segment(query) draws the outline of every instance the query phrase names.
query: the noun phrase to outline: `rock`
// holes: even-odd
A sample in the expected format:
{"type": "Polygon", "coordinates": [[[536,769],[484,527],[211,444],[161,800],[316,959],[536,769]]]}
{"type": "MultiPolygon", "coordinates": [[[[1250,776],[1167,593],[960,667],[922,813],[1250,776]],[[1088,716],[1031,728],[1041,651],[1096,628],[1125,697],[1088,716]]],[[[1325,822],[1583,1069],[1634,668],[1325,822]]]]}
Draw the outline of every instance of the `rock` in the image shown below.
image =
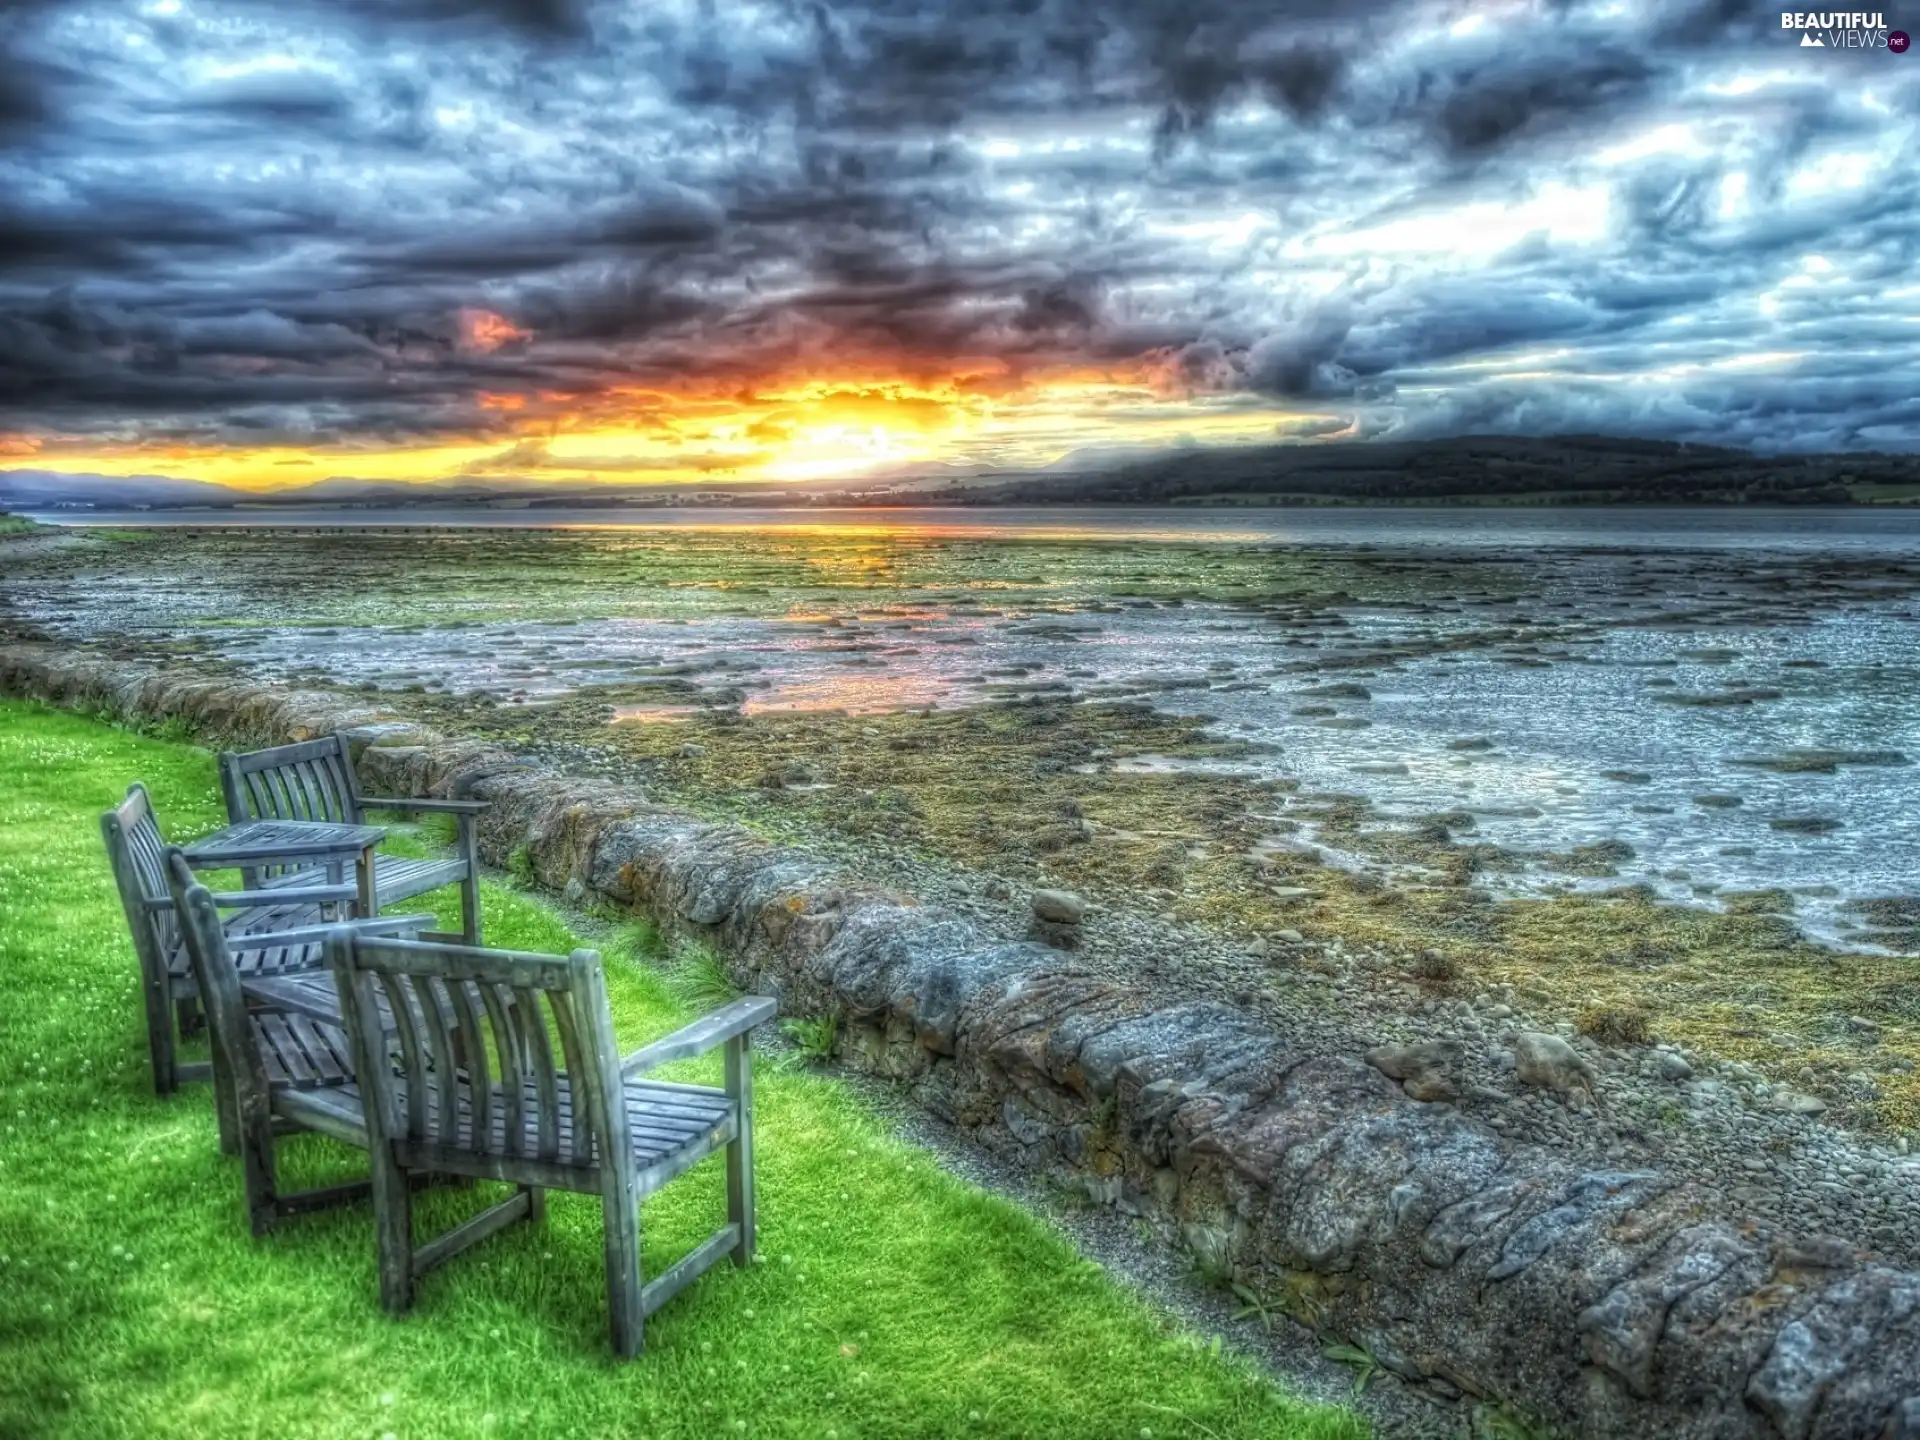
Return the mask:
{"type": "Polygon", "coordinates": [[[1283,886],[1270,886],[1268,890],[1269,896],[1283,902],[1293,902],[1313,898],[1314,892],[1303,887],[1283,886]]]}
{"type": "Polygon", "coordinates": [[[1784,774],[1833,774],[1841,765],[1858,766],[1902,766],[1910,763],[1909,757],[1900,751],[1848,751],[1803,749],[1789,751],[1782,755],[1734,758],[1727,763],[1784,774]]]}
{"type": "Polygon", "coordinates": [[[1809,816],[1805,817],[1780,817],[1769,821],[1770,827],[1776,831],[1798,834],[1821,835],[1832,833],[1842,828],[1842,821],[1826,817],[1809,816]]]}
{"type": "Polygon", "coordinates": [[[798,761],[792,761],[782,766],[764,772],[758,782],[761,788],[772,790],[803,787],[817,782],[815,772],[807,765],[798,761]]]}
{"type": "Polygon", "coordinates": [[[1788,1114],[1810,1117],[1815,1117],[1824,1114],[1828,1108],[1826,1102],[1815,1096],[1781,1087],[1775,1087],[1766,1100],[1766,1108],[1788,1114]]]}
{"type": "Polygon", "coordinates": [[[1407,1094],[1415,1100],[1434,1101],[1457,1098],[1459,1090],[1450,1073],[1462,1053],[1458,1042],[1443,1040],[1408,1045],[1386,1045],[1369,1050],[1364,1057],[1370,1065],[1392,1078],[1401,1081],[1407,1094]]]}
{"type": "Polygon", "coordinates": [[[1694,708],[1717,708],[1749,705],[1757,702],[1783,699],[1783,692],[1773,688],[1744,687],[1715,692],[1703,693],[1672,692],[1657,694],[1651,698],[1663,703],[1694,708]]]}
{"type": "Polygon", "coordinates": [[[1036,918],[1047,923],[1059,925],[1079,925],[1084,918],[1085,904],[1083,897],[1072,891],[1053,889],[1039,889],[1032,892],[1029,903],[1036,918]]]}
{"type": "Polygon", "coordinates": [[[1515,1037],[1513,1051],[1517,1075],[1523,1083],[1567,1095],[1581,1090],[1591,1094],[1597,1075],[1591,1064],[1579,1055],[1567,1041],[1555,1035],[1541,1032],[1522,1032],[1515,1037]]]}
{"type": "Polygon", "coordinates": [[[703,745],[696,743],[690,742],[680,746],[677,753],[679,759],[695,759],[703,757],[707,752],[707,748],[703,745]]]}
{"type": "Polygon", "coordinates": [[[1667,1052],[1661,1055],[1657,1068],[1661,1079],[1673,1082],[1685,1081],[1693,1076],[1693,1068],[1679,1053],[1667,1052]]]}
{"type": "Polygon", "coordinates": [[[1275,932],[1273,938],[1281,943],[1291,945],[1299,945],[1305,943],[1305,937],[1302,932],[1292,928],[1284,928],[1275,932]]]}

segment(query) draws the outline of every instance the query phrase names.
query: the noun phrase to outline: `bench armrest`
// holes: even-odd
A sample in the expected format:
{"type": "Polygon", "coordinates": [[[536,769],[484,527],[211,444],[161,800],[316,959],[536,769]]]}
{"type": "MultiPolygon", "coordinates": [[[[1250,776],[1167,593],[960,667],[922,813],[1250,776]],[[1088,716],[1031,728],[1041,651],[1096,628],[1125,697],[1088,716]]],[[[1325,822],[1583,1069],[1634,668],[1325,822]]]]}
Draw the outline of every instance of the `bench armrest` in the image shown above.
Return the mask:
{"type": "Polygon", "coordinates": [[[419,798],[362,796],[359,801],[362,809],[390,810],[423,813],[441,813],[457,815],[475,815],[483,813],[490,808],[490,801],[419,798]]]}
{"type": "MultiPolygon", "coordinates": [[[[210,898],[216,907],[226,909],[266,909],[297,905],[351,902],[359,898],[356,885],[344,883],[340,885],[212,893],[210,898]]],[[[144,903],[150,910],[172,910],[172,896],[144,897],[144,903]]]]}
{"type": "Polygon", "coordinates": [[[693,1022],[670,1035],[634,1051],[620,1062],[622,1080],[630,1080],[659,1065],[701,1054],[773,1018],[777,1013],[777,1004],[771,997],[745,997],[693,1022]]]}
{"type": "Polygon", "coordinates": [[[321,924],[286,930],[274,930],[228,935],[227,940],[230,950],[251,950],[301,946],[322,942],[330,933],[344,928],[356,933],[370,935],[407,935],[416,933],[438,922],[433,914],[415,914],[386,916],[321,924]]]}

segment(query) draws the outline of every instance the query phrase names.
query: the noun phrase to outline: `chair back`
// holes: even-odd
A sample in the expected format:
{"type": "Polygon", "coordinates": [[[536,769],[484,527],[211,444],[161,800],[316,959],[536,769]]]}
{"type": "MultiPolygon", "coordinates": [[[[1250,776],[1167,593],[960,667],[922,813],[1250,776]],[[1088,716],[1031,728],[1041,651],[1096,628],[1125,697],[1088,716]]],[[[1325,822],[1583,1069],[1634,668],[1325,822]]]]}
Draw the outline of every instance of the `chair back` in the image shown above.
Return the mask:
{"type": "Polygon", "coordinates": [[[237,1087],[242,1093],[266,1094],[268,1081],[261,1058],[250,1037],[238,970],[232,957],[222,920],[209,890],[198,881],[180,849],[170,846],[165,853],[165,872],[182,940],[192,969],[207,1022],[217,1088],[225,1095],[237,1087]]]}
{"type": "Polygon", "coordinates": [[[223,753],[220,757],[221,783],[230,821],[237,824],[250,819],[277,819],[358,824],[362,819],[357,784],[345,738],[337,734],[313,740],[246,753],[223,753]]]}
{"type": "Polygon", "coordinates": [[[607,1164],[632,1165],[624,1092],[600,956],[587,949],[560,956],[371,937],[340,928],[329,933],[325,950],[340,990],[344,1019],[358,1062],[371,1137],[425,1160],[439,1160],[468,1172],[530,1183],[565,1183],[561,1171],[581,1178],[607,1164]],[[378,999],[386,999],[397,1033],[383,1045],[378,1020],[378,999]]]}
{"type": "Polygon", "coordinates": [[[179,943],[178,921],[170,905],[164,855],[166,849],[148,793],[142,784],[134,782],[120,805],[101,815],[103,839],[140,963],[150,982],[164,984],[169,960],[179,943]]]}
{"type": "MultiPolygon", "coordinates": [[[[238,824],[255,818],[358,824],[363,818],[354,770],[345,737],[335,734],[312,740],[245,753],[225,752],[218,757],[221,785],[230,823],[238,824]]],[[[308,867],[301,865],[267,865],[242,868],[245,888],[259,888],[283,873],[308,867]]]]}

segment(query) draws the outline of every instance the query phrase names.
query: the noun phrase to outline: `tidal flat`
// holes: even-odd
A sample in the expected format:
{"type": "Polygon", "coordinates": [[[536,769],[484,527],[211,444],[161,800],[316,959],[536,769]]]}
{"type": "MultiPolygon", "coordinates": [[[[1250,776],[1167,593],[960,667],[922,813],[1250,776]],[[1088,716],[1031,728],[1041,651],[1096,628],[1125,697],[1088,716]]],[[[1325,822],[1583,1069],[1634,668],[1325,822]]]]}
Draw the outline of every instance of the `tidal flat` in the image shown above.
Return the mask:
{"type": "Polygon", "coordinates": [[[1625,1069],[1677,1082],[1635,1090],[1613,1133],[1631,1147],[1719,1103],[1677,1072],[1720,1062],[1783,1109],[1899,1137],[1920,1122],[1920,819],[1911,760],[1920,756],[1920,514],[1847,518],[1592,511],[1430,519],[1376,510],[1340,522],[1074,510],[1019,521],[882,511],[577,528],[161,527],[33,536],[1,552],[0,621],[12,630],[314,687],[366,692],[424,721],[645,787],[655,797],[842,854],[859,870],[1020,931],[1030,887],[1070,887],[1092,901],[1083,958],[1290,1020],[1331,1017],[1385,1035],[1476,1035],[1513,1017],[1581,1035],[1625,1069]]]}

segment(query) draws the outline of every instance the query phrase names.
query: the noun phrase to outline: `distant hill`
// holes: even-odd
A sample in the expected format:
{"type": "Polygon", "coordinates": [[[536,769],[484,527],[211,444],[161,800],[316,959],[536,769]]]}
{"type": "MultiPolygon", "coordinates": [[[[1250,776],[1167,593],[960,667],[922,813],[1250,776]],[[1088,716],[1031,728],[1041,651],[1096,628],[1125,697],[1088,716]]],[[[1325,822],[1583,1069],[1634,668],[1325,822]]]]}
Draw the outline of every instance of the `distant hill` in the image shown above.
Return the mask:
{"type": "Polygon", "coordinates": [[[1301,444],[1183,450],[1089,472],[1046,474],[925,496],[926,502],[969,504],[1101,503],[1139,504],[1516,503],[1709,503],[1844,504],[1865,501],[1920,501],[1920,455],[1855,453],[1762,457],[1738,449],[1594,436],[1551,437],[1471,436],[1418,442],[1301,444]]]}
{"type": "Polygon", "coordinates": [[[22,510],[45,510],[73,505],[136,508],[153,506],[230,505],[238,498],[235,491],[215,484],[156,476],[102,477],[68,475],[60,472],[23,470],[0,471],[0,507],[22,510]]]}
{"type": "Polygon", "coordinates": [[[108,477],[26,470],[0,471],[0,506],[20,510],[332,507],[407,508],[714,507],[1046,504],[1096,503],[1158,505],[1468,503],[1533,504],[1631,503],[1920,504],[1920,454],[1850,453],[1761,457],[1739,449],[1595,436],[1471,436],[1415,442],[1340,442],[1185,449],[1147,453],[1131,450],[1081,452],[1044,470],[975,472],[957,476],[945,466],[801,486],[745,481],[709,481],[698,486],[561,483],[512,478],[407,484],[338,477],[266,495],[160,476],[108,477]]]}

